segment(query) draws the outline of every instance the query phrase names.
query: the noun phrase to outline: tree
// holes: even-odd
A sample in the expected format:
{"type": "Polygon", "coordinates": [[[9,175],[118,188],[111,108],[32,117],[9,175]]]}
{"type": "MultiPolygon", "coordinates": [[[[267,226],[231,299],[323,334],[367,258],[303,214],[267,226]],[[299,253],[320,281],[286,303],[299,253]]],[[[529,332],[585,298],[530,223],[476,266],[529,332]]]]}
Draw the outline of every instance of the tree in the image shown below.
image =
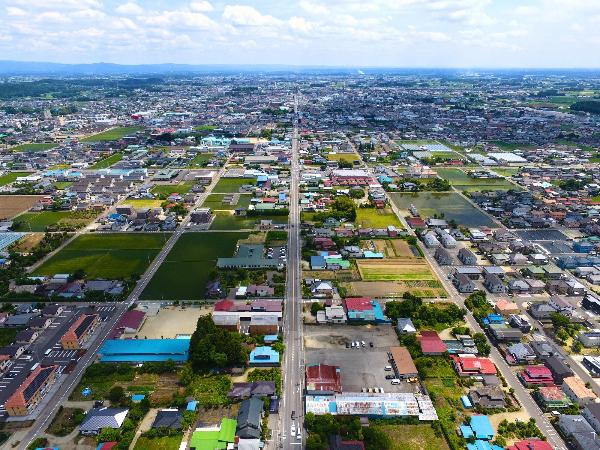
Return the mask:
{"type": "Polygon", "coordinates": [[[111,442],[118,441],[120,437],[120,432],[118,429],[108,428],[103,428],[98,434],[97,438],[99,443],[100,442],[111,442]]]}
{"type": "Polygon", "coordinates": [[[487,340],[487,339],[483,333],[476,333],[473,335],[473,339],[476,345],[478,352],[481,356],[487,356],[489,355],[491,351],[491,347],[487,340]]]}
{"type": "Polygon", "coordinates": [[[306,441],[306,450],[327,450],[328,446],[326,442],[324,442],[319,434],[309,434],[309,435],[306,441]]]}
{"type": "Polygon", "coordinates": [[[194,370],[201,371],[206,371],[212,369],[229,367],[239,365],[244,365],[247,361],[248,353],[243,344],[241,335],[218,327],[214,323],[211,316],[203,316],[198,319],[197,327],[190,340],[189,359],[194,370]]]}
{"type": "Polygon", "coordinates": [[[108,399],[110,400],[111,404],[115,405],[120,403],[124,400],[125,396],[125,394],[124,389],[120,386],[115,386],[109,390],[108,399]]]}
{"type": "Polygon", "coordinates": [[[363,429],[364,442],[366,450],[388,450],[392,448],[392,443],[390,437],[377,427],[368,427],[363,429]]]}
{"type": "Polygon", "coordinates": [[[363,189],[351,189],[349,193],[350,197],[354,199],[360,199],[364,197],[365,195],[365,193],[363,189]]]}
{"type": "Polygon", "coordinates": [[[318,312],[325,309],[325,305],[322,304],[318,302],[313,302],[311,305],[311,314],[314,316],[316,316],[318,312]]]}

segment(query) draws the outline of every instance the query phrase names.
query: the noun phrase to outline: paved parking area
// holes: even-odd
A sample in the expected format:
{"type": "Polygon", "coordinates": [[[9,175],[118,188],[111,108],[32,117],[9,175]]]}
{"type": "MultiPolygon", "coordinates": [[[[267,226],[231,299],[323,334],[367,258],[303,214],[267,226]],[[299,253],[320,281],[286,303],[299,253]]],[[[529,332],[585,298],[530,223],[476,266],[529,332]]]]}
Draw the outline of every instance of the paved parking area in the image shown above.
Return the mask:
{"type": "Polygon", "coordinates": [[[418,388],[417,384],[403,383],[399,385],[391,385],[390,380],[386,380],[384,376],[393,374],[384,370],[389,363],[388,357],[389,347],[399,345],[393,326],[356,326],[332,325],[330,326],[305,326],[305,364],[317,364],[321,363],[340,367],[341,373],[342,388],[344,392],[361,392],[361,389],[378,387],[383,389],[387,392],[415,392],[418,388]],[[361,342],[360,348],[346,348],[346,343],[357,342],[361,342]],[[362,348],[362,340],[366,345],[362,348]],[[373,342],[373,348],[369,344],[373,342]]]}

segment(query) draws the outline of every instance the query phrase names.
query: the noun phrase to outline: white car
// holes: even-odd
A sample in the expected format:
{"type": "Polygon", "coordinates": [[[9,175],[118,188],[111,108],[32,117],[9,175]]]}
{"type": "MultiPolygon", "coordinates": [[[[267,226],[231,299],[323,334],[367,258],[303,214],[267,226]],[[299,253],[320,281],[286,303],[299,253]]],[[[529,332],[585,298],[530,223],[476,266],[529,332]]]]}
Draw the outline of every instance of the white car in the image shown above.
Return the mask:
{"type": "Polygon", "coordinates": [[[292,424],[291,429],[291,434],[292,436],[296,434],[296,428],[295,424],[292,424]]]}

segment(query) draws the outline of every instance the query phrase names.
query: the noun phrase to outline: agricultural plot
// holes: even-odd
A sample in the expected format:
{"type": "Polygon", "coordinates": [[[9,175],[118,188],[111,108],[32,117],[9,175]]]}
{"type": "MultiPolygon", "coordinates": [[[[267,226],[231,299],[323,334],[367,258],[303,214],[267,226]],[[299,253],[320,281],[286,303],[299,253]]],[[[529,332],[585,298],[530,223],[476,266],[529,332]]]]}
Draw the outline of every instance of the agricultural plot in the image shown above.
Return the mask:
{"type": "Polygon", "coordinates": [[[250,204],[252,196],[249,194],[234,194],[234,200],[232,203],[224,202],[223,201],[227,194],[210,194],[206,199],[202,206],[210,208],[213,210],[233,210],[239,208],[247,208],[250,204]]]}
{"type": "Polygon", "coordinates": [[[162,206],[163,200],[157,199],[126,199],[119,203],[125,205],[129,205],[135,208],[157,208],[162,206]]]}
{"type": "Polygon", "coordinates": [[[53,148],[58,145],[55,143],[28,143],[24,144],[21,144],[11,148],[16,152],[35,152],[48,150],[53,148]]]}
{"type": "Polygon", "coordinates": [[[4,195],[0,197],[0,219],[11,219],[17,215],[22,213],[28,210],[40,200],[44,196],[28,195],[4,195]]]}
{"type": "Polygon", "coordinates": [[[119,140],[128,135],[136,132],[142,129],[141,127],[133,126],[127,127],[116,127],[93,135],[86,137],[81,140],[83,142],[99,142],[119,140]]]}
{"type": "Polygon", "coordinates": [[[348,296],[380,298],[400,298],[407,292],[420,298],[446,298],[447,294],[439,281],[407,281],[403,282],[385,281],[352,281],[341,284],[346,291],[348,296]]]}
{"type": "Polygon", "coordinates": [[[213,221],[210,228],[212,230],[253,230],[261,220],[272,220],[273,223],[282,224],[287,223],[288,219],[287,216],[282,216],[265,214],[258,216],[235,216],[232,211],[219,211],[217,210],[213,221]]]}
{"type": "Polygon", "coordinates": [[[38,232],[60,230],[73,231],[81,228],[89,224],[98,214],[94,211],[42,211],[40,212],[24,213],[14,219],[14,227],[15,231],[30,232],[38,232]]]}
{"type": "Polygon", "coordinates": [[[419,193],[391,193],[390,198],[399,209],[408,210],[411,204],[415,206],[422,217],[431,217],[437,214],[443,214],[446,220],[454,220],[460,225],[468,227],[482,227],[480,226],[494,227],[495,223],[491,218],[470,203],[458,193],[441,193],[421,192],[419,193]]]}
{"type": "Polygon", "coordinates": [[[373,242],[378,252],[380,252],[384,254],[386,258],[411,258],[419,256],[418,252],[415,254],[408,243],[404,240],[397,239],[391,240],[383,239],[378,240],[374,240],[373,242]]]}
{"type": "Polygon", "coordinates": [[[234,253],[238,240],[247,238],[249,233],[234,233],[228,232],[220,233],[207,232],[203,233],[186,233],[181,236],[173,248],[167,256],[142,294],[141,298],[146,299],[191,300],[205,298],[205,288],[218,257],[229,257],[234,253]]]}
{"type": "Polygon", "coordinates": [[[441,168],[436,170],[439,176],[448,180],[453,187],[460,191],[473,191],[494,190],[498,190],[521,189],[509,181],[501,178],[491,179],[483,179],[473,178],[460,169],[452,168],[441,168]]]}
{"type": "Polygon", "coordinates": [[[434,281],[438,279],[432,272],[429,266],[425,261],[415,260],[357,260],[356,263],[360,274],[363,281],[434,281]]]}
{"type": "Polygon", "coordinates": [[[80,236],[47,261],[35,271],[35,275],[53,275],[59,273],[73,273],[81,268],[90,278],[122,279],[142,275],[168,239],[170,235],[166,233],[154,233],[150,234],[136,233],[120,233],[118,234],[86,234],[80,236]]]}
{"type": "Polygon", "coordinates": [[[211,153],[199,153],[194,156],[189,165],[190,168],[205,167],[208,163],[215,155],[211,153]]]}
{"type": "Polygon", "coordinates": [[[121,153],[115,153],[99,161],[92,166],[91,169],[103,169],[108,168],[115,164],[123,159],[123,154],[121,153]]]}
{"type": "Polygon", "coordinates": [[[19,177],[30,175],[30,172],[8,172],[0,177],[0,186],[4,186],[13,182],[19,177]]]}
{"type": "Polygon", "coordinates": [[[327,157],[327,160],[332,161],[340,161],[349,162],[354,164],[355,161],[360,162],[360,158],[359,157],[356,153],[352,152],[353,153],[328,153],[326,157],[327,157]]]}
{"type": "Polygon", "coordinates": [[[403,227],[399,220],[390,208],[379,209],[375,208],[356,208],[356,218],[355,222],[357,226],[364,228],[385,228],[391,225],[401,230],[403,227]]]}
{"type": "Polygon", "coordinates": [[[238,193],[241,186],[246,185],[256,185],[256,179],[252,178],[221,178],[217,183],[212,191],[214,193],[238,193]]]}
{"type": "Polygon", "coordinates": [[[149,438],[144,436],[139,437],[135,445],[134,450],[146,450],[150,449],[155,450],[178,450],[180,446],[183,436],[182,434],[178,434],[174,435],[153,438],[149,438]]]}
{"type": "Polygon", "coordinates": [[[382,431],[391,439],[392,443],[391,450],[449,450],[448,445],[442,436],[437,436],[430,424],[418,424],[416,425],[391,425],[375,426],[374,428],[382,431]]]}
{"type": "Polygon", "coordinates": [[[167,197],[172,194],[175,193],[182,195],[188,193],[195,184],[192,182],[184,182],[176,184],[157,184],[152,188],[151,192],[156,195],[167,197]]]}

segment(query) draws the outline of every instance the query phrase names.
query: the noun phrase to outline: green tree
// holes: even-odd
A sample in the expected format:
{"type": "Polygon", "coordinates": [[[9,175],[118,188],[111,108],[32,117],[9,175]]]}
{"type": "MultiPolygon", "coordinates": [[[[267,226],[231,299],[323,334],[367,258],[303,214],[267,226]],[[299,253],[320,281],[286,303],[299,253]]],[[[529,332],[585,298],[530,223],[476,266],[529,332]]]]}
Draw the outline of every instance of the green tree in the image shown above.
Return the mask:
{"type": "Polygon", "coordinates": [[[364,438],[364,442],[366,450],[388,450],[392,448],[392,443],[390,437],[384,432],[380,429],[376,427],[371,426],[371,427],[364,428],[363,433],[364,438]]]}
{"type": "Polygon", "coordinates": [[[104,442],[110,442],[119,441],[120,437],[120,432],[118,429],[106,428],[102,428],[98,434],[97,439],[99,443],[104,442]]]}
{"type": "Polygon", "coordinates": [[[125,398],[125,394],[124,389],[120,386],[115,386],[110,389],[108,396],[108,398],[113,405],[120,404],[125,398]]]}
{"type": "Polygon", "coordinates": [[[189,360],[192,364],[192,368],[197,371],[205,371],[217,368],[222,368],[240,365],[245,365],[247,361],[248,353],[243,344],[241,335],[218,327],[214,323],[211,316],[204,316],[198,319],[197,327],[190,340],[189,360]]]}
{"type": "Polygon", "coordinates": [[[306,441],[306,450],[327,450],[328,446],[326,442],[324,442],[319,434],[309,434],[309,435],[306,441]]]}

